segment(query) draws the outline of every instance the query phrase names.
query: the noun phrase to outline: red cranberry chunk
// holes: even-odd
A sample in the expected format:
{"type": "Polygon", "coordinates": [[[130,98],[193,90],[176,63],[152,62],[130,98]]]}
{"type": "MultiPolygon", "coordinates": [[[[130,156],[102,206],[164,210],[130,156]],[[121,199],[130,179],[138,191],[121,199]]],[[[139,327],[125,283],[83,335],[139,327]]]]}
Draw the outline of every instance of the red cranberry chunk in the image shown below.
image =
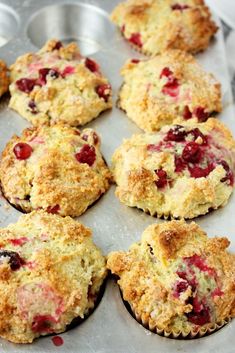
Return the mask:
{"type": "Polygon", "coordinates": [[[35,100],[30,100],[28,104],[28,108],[29,107],[32,114],[37,114],[38,112],[37,107],[34,101],[35,100]]]}
{"type": "Polygon", "coordinates": [[[199,145],[195,142],[190,142],[184,147],[183,151],[182,156],[185,161],[189,163],[196,163],[200,161],[202,157],[202,153],[199,145]]]}
{"type": "Polygon", "coordinates": [[[43,68],[39,70],[39,82],[42,86],[43,85],[47,83],[47,75],[51,75],[49,76],[53,78],[58,78],[59,76],[59,74],[57,70],[50,68],[43,68]]]}
{"type": "Polygon", "coordinates": [[[93,165],[96,159],[96,155],[94,146],[93,146],[86,144],[81,148],[80,152],[76,153],[75,156],[78,162],[83,163],[85,163],[91,166],[93,165]]]}
{"type": "Polygon", "coordinates": [[[210,317],[209,308],[205,305],[199,302],[197,298],[193,298],[192,304],[193,306],[193,310],[189,313],[186,314],[187,317],[190,322],[196,325],[202,326],[203,325],[210,322],[210,317]]]}
{"type": "Polygon", "coordinates": [[[166,137],[163,139],[166,141],[171,141],[180,142],[185,141],[185,138],[187,134],[183,126],[179,125],[175,125],[174,128],[170,129],[167,133],[166,137]]]}
{"type": "Polygon", "coordinates": [[[85,66],[92,72],[99,72],[99,65],[94,61],[88,58],[86,58],[85,61],[85,66]]]}
{"type": "Polygon", "coordinates": [[[221,182],[229,182],[227,183],[231,186],[233,186],[234,182],[234,177],[233,173],[230,168],[228,164],[225,160],[222,160],[222,161],[218,163],[223,166],[223,167],[226,172],[226,173],[225,177],[221,179],[221,182]]]}
{"type": "Polygon", "coordinates": [[[190,134],[192,134],[195,142],[199,136],[202,140],[201,146],[202,145],[207,145],[208,142],[207,137],[207,136],[202,133],[198,128],[196,128],[191,130],[187,133],[190,134]]]}
{"type": "Polygon", "coordinates": [[[141,61],[138,59],[133,59],[132,58],[131,63],[137,64],[141,61]]]}
{"type": "Polygon", "coordinates": [[[173,77],[173,72],[168,68],[170,67],[167,67],[163,68],[162,72],[161,70],[160,78],[166,77],[168,77],[166,78],[173,77]]]}
{"type": "Polygon", "coordinates": [[[179,156],[175,156],[175,172],[178,173],[182,172],[187,166],[187,163],[179,156]]]}
{"type": "Polygon", "coordinates": [[[174,98],[175,96],[176,98],[179,94],[179,84],[177,79],[175,77],[174,79],[168,82],[164,85],[162,89],[162,93],[165,95],[168,95],[174,98]]]}
{"type": "Polygon", "coordinates": [[[84,141],[88,141],[88,135],[87,134],[83,134],[81,137],[84,141]]]}
{"type": "Polygon", "coordinates": [[[129,43],[130,42],[135,45],[141,48],[143,45],[141,38],[141,34],[139,33],[133,33],[129,39],[129,43]]]}
{"type": "Polygon", "coordinates": [[[202,107],[197,107],[193,110],[193,114],[197,117],[200,122],[202,122],[206,121],[209,115],[206,111],[205,113],[205,109],[202,107]]]}
{"type": "Polygon", "coordinates": [[[122,34],[124,34],[125,30],[125,25],[122,25],[120,29],[122,34]]]}
{"type": "Polygon", "coordinates": [[[182,11],[186,9],[189,9],[189,7],[190,6],[181,4],[175,3],[177,4],[174,4],[171,6],[172,10],[177,10],[182,11]]]}
{"type": "Polygon", "coordinates": [[[58,204],[54,206],[48,206],[47,208],[47,212],[53,214],[57,214],[59,212],[60,208],[60,207],[58,204]]]}
{"type": "Polygon", "coordinates": [[[99,97],[103,99],[104,99],[105,102],[108,102],[110,96],[111,90],[111,86],[108,84],[105,84],[97,86],[95,90],[99,97]]]}
{"type": "Polygon", "coordinates": [[[63,48],[63,45],[61,41],[57,41],[54,47],[54,50],[59,50],[62,46],[63,48]]]}
{"type": "Polygon", "coordinates": [[[187,265],[189,266],[193,266],[197,267],[200,271],[205,272],[206,272],[211,276],[212,276],[216,277],[216,273],[214,269],[208,266],[205,261],[200,255],[194,254],[194,255],[189,257],[185,257],[183,258],[187,265]]]}
{"type": "Polygon", "coordinates": [[[188,119],[192,118],[192,114],[188,106],[185,106],[184,109],[183,114],[183,118],[186,120],[190,120],[188,119]]]}
{"type": "Polygon", "coordinates": [[[168,184],[167,175],[166,171],[165,171],[161,168],[157,170],[155,170],[156,175],[158,176],[158,180],[156,181],[155,182],[155,183],[159,189],[163,188],[168,184]]]}
{"type": "Polygon", "coordinates": [[[189,170],[191,177],[196,178],[207,177],[214,169],[215,168],[213,163],[209,163],[206,168],[202,168],[198,166],[189,167],[189,170]]]}
{"type": "Polygon", "coordinates": [[[17,252],[5,250],[0,250],[0,263],[1,265],[1,260],[5,258],[7,259],[9,264],[12,271],[16,271],[16,270],[20,269],[21,266],[25,264],[25,262],[20,256],[17,252]]]}
{"type": "Polygon", "coordinates": [[[54,336],[53,338],[52,336],[52,341],[55,346],[62,346],[64,342],[62,337],[58,336],[54,336]]]}
{"type": "Polygon", "coordinates": [[[17,88],[21,91],[25,93],[30,93],[33,89],[36,84],[37,84],[37,80],[35,79],[22,78],[22,79],[17,80],[16,83],[17,88]]]}
{"type": "Polygon", "coordinates": [[[24,160],[28,159],[31,155],[33,150],[31,146],[26,143],[20,142],[15,145],[13,151],[15,155],[18,160],[24,160]]]}
{"type": "Polygon", "coordinates": [[[179,281],[175,284],[174,291],[173,295],[178,298],[179,297],[181,293],[185,292],[189,286],[188,282],[185,280],[183,281],[179,281]]]}
{"type": "Polygon", "coordinates": [[[51,315],[37,315],[33,318],[32,327],[32,331],[36,333],[49,333],[53,332],[52,325],[57,322],[56,321],[51,315]]]}
{"type": "Polygon", "coordinates": [[[196,278],[194,274],[189,276],[189,274],[188,274],[184,271],[178,271],[176,272],[179,277],[184,280],[188,282],[187,283],[191,286],[193,293],[196,289],[198,284],[196,278]]]}

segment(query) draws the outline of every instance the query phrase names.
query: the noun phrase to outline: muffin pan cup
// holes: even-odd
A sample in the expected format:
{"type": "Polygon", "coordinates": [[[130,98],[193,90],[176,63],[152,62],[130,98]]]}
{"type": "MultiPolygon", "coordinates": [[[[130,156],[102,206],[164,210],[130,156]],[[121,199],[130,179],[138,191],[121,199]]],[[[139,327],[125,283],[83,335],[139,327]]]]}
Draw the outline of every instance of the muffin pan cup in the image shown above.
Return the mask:
{"type": "MultiPolygon", "coordinates": [[[[109,19],[109,14],[120,1],[114,0],[56,0],[0,0],[0,14],[3,7],[12,15],[6,35],[7,43],[0,48],[0,57],[10,65],[21,55],[27,52],[37,51],[51,36],[65,41],[76,40],[80,46],[82,54],[89,55],[100,64],[102,71],[112,84],[113,92],[113,110],[104,113],[85,127],[93,127],[101,135],[102,141],[101,149],[106,160],[110,166],[112,153],[121,143],[123,139],[141,131],[115,104],[122,80],[119,72],[121,67],[128,58],[139,58],[144,57],[130,47],[109,19]]],[[[43,337],[37,340],[31,345],[15,345],[0,338],[0,351],[4,353],[8,352],[37,353],[55,352],[72,353],[78,352],[85,353],[143,353],[170,353],[233,353],[235,345],[235,320],[229,323],[211,335],[196,339],[171,339],[160,336],[145,328],[134,319],[124,305],[116,282],[109,278],[101,302],[91,315],[79,325],[60,335],[65,343],[60,348],[54,346],[50,337],[43,337]]],[[[155,222],[159,223],[164,221],[150,216],[137,209],[131,208],[121,204],[114,194],[115,186],[112,186],[108,192],[82,215],[78,220],[92,229],[95,242],[105,254],[115,250],[127,250],[130,245],[137,241],[145,228],[155,222]]],[[[212,72],[222,84],[224,110],[218,117],[235,133],[235,118],[232,106],[232,98],[226,61],[223,36],[220,28],[216,38],[205,52],[196,56],[205,69],[212,72]]],[[[233,237],[235,226],[235,199],[234,194],[225,207],[212,212],[195,220],[210,236],[221,235],[228,236],[231,242],[230,250],[235,252],[235,241],[233,237]]],[[[0,148],[1,152],[13,134],[20,134],[22,130],[31,125],[7,106],[9,98],[6,94],[0,102],[0,148]]],[[[0,200],[0,214],[1,228],[16,221],[21,213],[9,205],[2,196],[0,200]]],[[[0,20],[0,37],[2,25],[0,20]]],[[[219,27],[219,21],[215,18],[219,27]]]]}

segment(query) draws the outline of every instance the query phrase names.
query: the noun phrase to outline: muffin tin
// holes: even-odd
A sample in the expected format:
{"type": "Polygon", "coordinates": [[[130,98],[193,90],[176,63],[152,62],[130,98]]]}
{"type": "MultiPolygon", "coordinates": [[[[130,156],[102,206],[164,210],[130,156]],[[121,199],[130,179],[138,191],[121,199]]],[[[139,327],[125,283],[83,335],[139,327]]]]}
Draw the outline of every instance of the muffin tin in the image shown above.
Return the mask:
{"type": "MultiPolygon", "coordinates": [[[[142,131],[127,118],[124,113],[115,107],[115,102],[121,81],[119,71],[124,62],[131,57],[139,58],[141,55],[132,50],[109,20],[109,14],[119,1],[115,0],[87,0],[81,1],[57,0],[55,5],[54,0],[0,0],[0,46],[0,57],[10,64],[19,56],[29,51],[35,51],[43,45],[46,40],[57,37],[65,42],[76,40],[80,46],[82,54],[89,55],[99,62],[104,73],[112,84],[114,94],[114,108],[85,126],[95,128],[102,138],[102,150],[106,161],[110,164],[112,153],[121,144],[122,139],[142,131]]],[[[65,342],[60,348],[54,346],[50,336],[36,340],[32,345],[16,345],[0,339],[0,352],[60,352],[103,353],[139,353],[143,352],[180,353],[233,353],[235,344],[235,320],[220,330],[207,337],[191,340],[177,340],[161,337],[145,329],[133,318],[124,305],[118,288],[113,280],[109,279],[100,303],[94,312],[78,326],[60,335],[65,342]]],[[[114,194],[115,188],[113,185],[106,194],[82,216],[77,219],[92,228],[95,242],[102,250],[104,254],[114,250],[126,249],[140,238],[141,233],[150,224],[162,221],[147,215],[140,211],[121,204],[114,194]]],[[[227,68],[222,31],[220,30],[208,50],[196,57],[204,68],[214,73],[222,84],[224,109],[219,118],[235,133],[235,127],[231,91],[227,68]]],[[[231,242],[230,250],[235,251],[235,241],[233,237],[235,226],[235,196],[233,195],[225,207],[195,220],[210,236],[223,235],[228,236],[231,242]]],[[[0,151],[14,133],[18,134],[30,124],[16,113],[8,108],[8,97],[4,97],[0,105],[0,151]]],[[[17,220],[21,213],[8,204],[2,196],[0,200],[0,215],[1,227],[17,220]]]]}

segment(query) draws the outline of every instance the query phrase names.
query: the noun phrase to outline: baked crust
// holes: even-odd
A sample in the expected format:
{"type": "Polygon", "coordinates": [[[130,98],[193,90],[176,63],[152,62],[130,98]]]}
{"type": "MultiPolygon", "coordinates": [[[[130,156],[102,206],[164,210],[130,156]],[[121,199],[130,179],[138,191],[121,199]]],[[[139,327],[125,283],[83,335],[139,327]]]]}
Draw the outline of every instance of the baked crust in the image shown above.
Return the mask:
{"type": "Polygon", "coordinates": [[[41,335],[63,332],[71,321],[76,317],[84,318],[92,309],[106,274],[105,260],[100,251],[94,244],[91,237],[91,230],[69,217],[63,218],[57,215],[52,215],[42,211],[35,211],[27,215],[21,216],[16,223],[0,230],[0,293],[1,297],[0,306],[0,336],[16,343],[29,343],[41,335]],[[18,268],[12,268],[12,263],[16,266],[17,262],[11,252],[17,253],[22,260],[18,268]],[[9,255],[5,255],[7,250],[9,255]]]}
{"type": "Polygon", "coordinates": [[[150,132],[159,130],[162,126],[192,119],[196,122],[200,122],[204,121],[210,116],[222,111],[221,90],[221,85],[211,73],[205,72],[192,55],[179,50],[169,50],[151,59],[142,61],[130,60],[124,65],[121,71],[124,80],[119,92],[119,97],[118,106],[126,112],[128,117],[134,121],[142,130],[150,132]]]}
{"type": "Polygon", "coordinates": [[[108,189],[112,178],[111,174],[100,153],[100,137],[91,129],[84,129],[82,133],[77,129],[60,124],[49,127],[49,126],[34,127],[25,129],[20,137],[14,135],[5,147],[0,164],[0,177],[3,193],[10,203],[26,212],[29,212],[34,209],[43,209],[53,213],[58,213],[61,215],[79,216],[108,189]],[[15,147],[23,143],[31,148],[31,154],[27,159],[23,160],[18,159],[14,151],[15,147]],[[77,159],[77,156],[81,156],[81,153],[85,153],[83,159],[77,159]]]}
{"type": "Polygon", "coordinates": [[[180,49],[188,52],[195,53],[205,50],[208,46],[211,39],[218,29],[216,25],[212,20],[210,10],[205,4],[203,0],[186,0],[182,1],[170,0],[129,0],[119,4],[113,11],[111,15],[111,20],[120,28],[123,35],[135,49],[147,55],[153,56],[167,49],[180,49]]]}
{"type": "Polygon", "coordinates": [[[61,43],[55,40],[51,40],[46,43],[44,47],[36,53],[28,53],[18,58],[14,64],[10,66],[10,73],[11,83],[10,88],[11,98],[9,106],[35,125],[50,124],[61,122],[74,126],[84,125],[96,117],[102,112],[112,107],[111,88],[107,79],[102,75],[99,65],[94,61],[81,55],[79,49],[75,43],[71,43],[64,47],[61,43]],[[26,84],[24,79],[29,80],[26,84]]]}
{"type": "Polygon", "coordinates": [[[5,93],[8,91],[9,86],[9,82],[8,69],[6,63],[2,60],[0,60],[0,97],[5,93]]]}
{"type": "Polygon", "coordinates": [[[216,119],[210,118],[205,123],[195,124],[192,120],[180,125],[172,125],[166,126],[156,133],[135,135],[126,141],[115,151],[112,159],[113,165],[113,174],[117,185],[116,194],[120,201],[131,207],[137,207],[148,213],[161,217],[185,218],[189,219],[205,214],[211,210],[225,205],[233,191],[234,183],[235,153],[235,143],[229,130],[220,122],[216,119]]]}
{"type": "Polygon", "coordinates": [[[229,245],[228,238],[208,238],[205,232],[194,222],[188,224],[184,220],[151,225],[144,232],[140,242],[133,244],[127,252],[113,252],[108,255],[107,267],[111,272],[119,277],[118,283],[121,289],[124,298],[130,305],[135,316],[139,318],[154,330],[158,329],[170,333],[181,333],[185,335],[192,333],[205,332],[210,328],[219,323],[224,322],[235,315],[235,255],[228,253],[226,249],[229,245]]]}

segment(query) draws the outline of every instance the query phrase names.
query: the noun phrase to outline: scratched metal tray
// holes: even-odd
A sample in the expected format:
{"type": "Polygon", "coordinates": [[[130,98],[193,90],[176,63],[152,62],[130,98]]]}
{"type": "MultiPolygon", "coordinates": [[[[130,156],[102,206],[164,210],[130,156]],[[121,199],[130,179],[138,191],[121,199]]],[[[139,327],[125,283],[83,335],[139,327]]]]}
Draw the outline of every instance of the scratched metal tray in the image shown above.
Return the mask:
{"type": "MultiPolygon", "coordinates": [[[[0,49],[0,57],[6,60],[8,64],[13,63],[18,56],[29,51],[35,51],[49,38],[56,37],[65,41],[77,40],[84,55],[90,55],[100,63],[104,73],[109,79],[113,88],[115,101],[121,81],[119,70],[127,58],[141,56],[129,47],[109,20],[108,15],[119,1],[101,0],[74,1],[70,0],[0,0],[0,45],[4,44],[0,49]]],[[[99,305],[91,316],[80,325],[61,335],[64,341],[63,347],[56,347],[52,344],[51,337],[40,338],[30,345],[18,345],[10,343],[4,340],[0,340],[0,352],[50,352],[111,353],[140,353],[145,352],[174,353],[178,352],[187,353],[234,353],[235,341],[235,320],[219,331],[207,337],[195,340],[174,340],[161,337],[145,329],[135,321],[124,306],[117,286],[112,279],[108,281],[104,295],[99,305]]],[[[114,186],[104,196],[78,220],[93,229],[95,241],[105,254],[113,250],[127,249],[130,244],[138,240],[143,230],[150,224],[160,221],[136,209],[132,209],[120,204],[114,195],[114,186]]],[[[222,83],[224,111],[219,118],[232,129],[235,136],[235,118],[233,114],[231,91],[226,62],[223,37],[221,30],[217,34],[216,39],[205,53],[198,55],[199,60],[205,68],[213,72],[222,83]]],[[[102,151],[109,164],[114,150],[121,143],[122,139],[140,131],[120,110],[116,109],[114,104],[113,110],[105,113],[88,125],[96,130],[102,135],[102,151]]],[[[210,236],[219,235],[227,235],[231,241],[231,250],[235,251],[235,197],[232,196],[227,206],[206,216],[200,217],[196,220],[210,236]]],[[[0,103],[0,151],[13,133],[19,133],[30,124],[7,107],[7,98],[0,103]]],[[[1,197],[0,202],[0,226],[4,226],[17,220],[21,213],[9,205],[1,197]]]]}

